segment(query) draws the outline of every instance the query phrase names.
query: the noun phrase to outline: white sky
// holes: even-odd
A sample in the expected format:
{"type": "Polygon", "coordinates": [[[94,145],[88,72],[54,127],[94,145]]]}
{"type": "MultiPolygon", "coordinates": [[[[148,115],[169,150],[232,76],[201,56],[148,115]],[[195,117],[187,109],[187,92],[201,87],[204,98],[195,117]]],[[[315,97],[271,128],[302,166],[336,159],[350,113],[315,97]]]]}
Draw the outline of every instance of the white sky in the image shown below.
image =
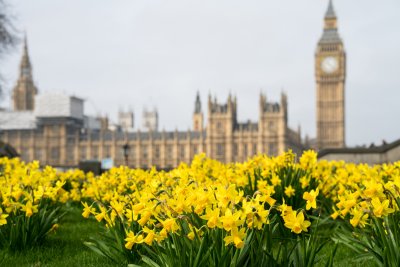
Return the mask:
{"type": "MultiPolygon", "coordinates": [[[[315,137],[315,99],[314,52],[323,27],[323,17],[327,7],[327,0],[249,0],[117,0],[8,0],[12,3],[18,29],[27,30],[30,56],[32,61],[34,78],[40,92],[61,91],[87,99],[85,109],[88,114],[107,114],[115,120],[119,109],[131,107],[135,113],[135,126],[142,126],[141,115],[144,107],[158,107],[161,128],[187,130],[192,124],[192,116],[196,91],[200,90],[204,112],[209,91],[221,101],[225,102],[230,91],[238,96],[238,120],[258,120],[258,100],[260,91],[265,92],[270,100],[278,102],[282,88],[287,92],[289,104],[289,125],[295,129],[299,123],[303,132],[315,137]]],[[[346,108],[346,139],[348,146],[373,142],[390,141],[400,138],[400,15],[400,0],[333,0],[339,23],[339,32],[344,41],[347,55],[346,108]]],[[[22,48],[18,47],[12,54],[1,59],[0,70],[6,80],[8,93],[1,105],[10,107],[10,92],[16,81],[22,48]]]]}

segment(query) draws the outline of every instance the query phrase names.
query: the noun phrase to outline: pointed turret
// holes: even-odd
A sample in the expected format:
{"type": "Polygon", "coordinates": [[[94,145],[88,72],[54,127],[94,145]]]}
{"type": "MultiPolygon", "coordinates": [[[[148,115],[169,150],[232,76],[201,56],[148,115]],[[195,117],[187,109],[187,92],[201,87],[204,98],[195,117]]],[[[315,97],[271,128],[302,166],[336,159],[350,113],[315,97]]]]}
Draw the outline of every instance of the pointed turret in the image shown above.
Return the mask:
{"type": "Polygon", "coordinates": [[[32,76],[32,69],[29,56],[28,50],[27,39],[26,35],[25,34],[24,40],[23,55],[20,64],[20,76],[28,77],[32,76]]]}
{"type": "Polygon", "coordinates": [[[329,0],[328,8],[325,14],[324,21],[324,31],[319,43],[321,44],[324,43],[340,43],[342,42],[337,29],[337,20],[336,13],[335,13],[332,0],[329,0]]]}
{"type": "Polygon", "coordinates": [[[194,113],[199,114],[197,113],[201,113],[201,102],[199,92],[198,90],[197,92],[195,104],[195,109],[194,113]]]}
{"type": "Polygon", "coordinates": [[[13,98],[14,110],[34,110],[34,98],[38,91],[33,81],[32,72],[32,68],[28,51],[27,38],[25,34],[24,40],[23,53],[22,58],[20,64],[20,75],[16,85],[13,90],[13,98]]]}
{"type": "MultiPolygon", "coordinates": [[[[198,132],[203,131],[203,114],[201,110],[201,103],[199,91],[197,91],[196,99],[195,104],[195,110],[193,116],[193,130],[198,132]]],[[[209,95],[209,101],[208,105],[210,110],[210,103],[211,99],[209,95]]]]}
{"type": "Polygon", "coordinates": [[[336,18],[336,16],[333,6],[332,0],[329,0],[329,3],[328,8],[325,15],[325,19],[329,19],[336,18]]]}

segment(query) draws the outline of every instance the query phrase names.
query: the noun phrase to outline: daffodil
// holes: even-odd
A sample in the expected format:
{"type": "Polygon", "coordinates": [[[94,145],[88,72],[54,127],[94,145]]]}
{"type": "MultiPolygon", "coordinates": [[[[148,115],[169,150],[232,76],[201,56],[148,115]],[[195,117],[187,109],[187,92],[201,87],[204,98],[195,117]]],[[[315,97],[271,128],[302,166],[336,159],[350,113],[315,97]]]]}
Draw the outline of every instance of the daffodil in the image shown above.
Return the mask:
{"type": "Polygon", "coordinates": [[[206,210],[206,214],[200,217],[203,219],[207,220],[207,226],[212,229],[213,228],[217,227],[219,222],[220,213],[220,209],[219,208],[211,209],[209,206],[206,210]]]}
{"type": "Polygon", "coordinates": [[[113,209],[114,209],[116,213],[120,215],[123,214],[124,207],[124,203],[117,201],[111,201],[110,204],[113,209]]]}
{"type": "Polygon", "coordinates": [[[383,194],[383,188],[382,184],[375,182],[377,181],[371,180],[373,181],[364,181],[363,184],[366,188],[363,191],[363,193],[366,198],[370,198],[370,199],[384,195],[383,194]]]}
{"type": "Polygon", "coordinates": [[[282,203],[278,208],[279,211],[281,212],[282,216],[286,216],[286,214],[292,212],[292,207],[287,205],[288,204],[286,204],[284,199],[282,199],[282,203]]]}
{"type": "Polygon", "coordinates": [[[389,213],[393,213],[395,209],[389,208],[389,200],[387,199],[382,202],[380,201],[378,197],[374,197],[371,202],[373,209],[373,213],[376,217],[380,218],[380,217],[388,215],[389,213]]]}
{"type": "Polygon", "coordinates": [[[134,232],[130,231],[129,231],[125,239],[126,243],[125,244],[125,248],[129,250],[131,250],[134,244],[139,244],[144,242],[143,235],[141,234],[135,235],[134,232]]]}
{"type": "Polygon", "coordinates": [[[143,242],[149,245],[153,245],[152,244],[156,237],[156,235],[154,231],[155,230],[152,230],[146,227],[144,227],[143,231],[147,234],[145,238],[144,237],[143,242]]]}
{"type": "Polygon", "coordinates": [[[366,223],[367,225],[367,220],[369,216],[368,213],[367,213],[360,209],[353,209],[351,213],[353,216],[350,220],[351,225],[354,227],[360,226],[361,227],[365,227],[366,223]]]}
{"type": "Polygon", "coordinates": [[[152,214],[151,211],[147,210],[145,210],[141,212],[141,217],[138,221],[139,225],[143,226],[148,222],[151,217],[152,214]]]}
{"type": "Polygon", "coordinates": [[[244,222],[240,220],[241,213],[240,211],[236,211],[236,212],[232,214],[232,212],[229,208],[225,211],[225,215],[220,217],[220,221],[222,222],[222,226],[226,231],[230,231],[233,227],[236,227],[242,224],[244,222]]]}
{"type": "Polygon", "coordinates": [[[161,221],[163,228],[168,232],[172,232],[172,233],[178,230],[179,228],[179,227],[174,218],[169,218],[163,221],[161,221]]]}
{"type": "Polygon", "coordinates": [[[286,196],[291,197],[295,195],[295,189],[290,185],[286,187],[285,188],[284,192],[286,196]]]}
{"type": "Polygon", "coordinates": [[[2,209],[1,208],[0,206],[0,226],[3,225],[7,224],[7,220],[5,219],[9,216],[8,214],[4,214],[2,209]]]}
{"type": "Polygon", "coordinates": [[[272,185],[275,186],[279,186],[281,184],[281,180],[277,174],[273,174],[271,180],[272,185]]]}
{"type": "Polygon", "coordinates": [[[314,167],[317,163],[317,154],[315,151],[309,150],[308,151],[304,151],[301,156],[299,162],[300,160],[300,165],[305,169],[314,167]]]}
{"type": "Polygon", "coordinates": [[[305,220],[303,212],[301,211],[297,214],[296,211],[291,211],[293,212],[289,212],[283,217],[285,224],[284,222],[285,227],[289,228],[293,232],[299,235],[302,231],[307,232],[307,228],[311,225],[310,221],[305,220]]]}
{"type": "Polygon", "coordinates": [[[234,244],[236,248],[243,248],[244,244],[244,239],[246,235],[245,232],[245,228],[241,228],[240,230],[236,227],[235,227],[231,229],[230,234],[224,238],[225,244],[226,246],[232,243],[234,244]]]}
{"type": "Polygon", "coordinates": [[[86,202],[82,202],[82,204],[84,207],[82,214],[82,215],[84,218],[88,218],[91,214],[95,213],[95,208],[92,208],[94,207],[88,205],[86,202]]]}
{"type": "Polygon", "coordinates": [[[312,190],[309,192],[304,192],[303,197],[303,199],[307,201],[306,204],[306,210],[312,209],[310,208],[316,209],[316,200],[319,193],[319,189],[315,189],[317,190],[312,190]]]}
{"type": "Polygon", "coordinates": [[[310,180],[307,176],[304,176],[299,179],[302,189],[304,189],[309,186],[310,180]]]}
{"type": "Polygon", "coordinates": [[[33,206],[32,201],[29,200],[26,204],[22,205],[21,204],[21,209],[26,212],[25,213],[26,217],[31,217],[34,213],[38,212],[38,205],[34,205],[33,206]]]}
{"type": "Polygon", "coordinates": [[[107,215],[106,210],[103,206],[100,206],[100,212],[95,215],[95,219],[99,222],[103,220],[107,215]]]}

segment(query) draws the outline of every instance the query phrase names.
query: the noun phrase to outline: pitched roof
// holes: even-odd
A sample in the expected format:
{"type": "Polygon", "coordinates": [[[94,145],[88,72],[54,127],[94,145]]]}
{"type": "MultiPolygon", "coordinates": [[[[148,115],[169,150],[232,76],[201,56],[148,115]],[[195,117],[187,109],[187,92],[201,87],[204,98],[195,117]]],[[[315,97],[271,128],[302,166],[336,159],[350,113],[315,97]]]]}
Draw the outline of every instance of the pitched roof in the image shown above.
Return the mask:
{"type": "Polygon", "coordinates": [[[320,44],[335,43],[341,43],[342,41],[338,33],[337,29],[325,29],[321,38],[319,42],[320,44]]]}

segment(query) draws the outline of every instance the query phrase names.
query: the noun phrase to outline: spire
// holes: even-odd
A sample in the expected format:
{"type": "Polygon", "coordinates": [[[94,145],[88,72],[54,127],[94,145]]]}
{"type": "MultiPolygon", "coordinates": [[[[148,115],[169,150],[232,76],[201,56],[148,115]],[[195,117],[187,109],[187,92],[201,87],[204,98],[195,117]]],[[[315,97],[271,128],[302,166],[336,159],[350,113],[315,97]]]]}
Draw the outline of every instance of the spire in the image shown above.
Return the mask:
{"type": "Polygon", "coordinates": [[[332,0],[329,0],[329,3],[328,8],[325,15],[325,19],[336,18],[336,16],[333,6],[332,0]]]}
{"type": "Polygon", "coordinates": [[[331,44],[332,43],[340,43],[342,42],[337,30],[337,19],[332,0],[329,0],[328,8],[325,15],[324,21],[324,31],[322,37],[319,42],[319,44],[327,43],[331,44]]]}
{"type": "Polygon", "coordinates": [[[199,92],[198,90],[197,92],[195,104],[195,109],[194,113],[201,113],[201,102],[199,92]]]}
{"type": "Polygon", "coordinates": [[[23,53],[20,64],[20,75],[17,81],[17,83],[13,90],[13,104],[14,110],[34,110],[35,103],[34,102],[34,98],[38,91],[33,81],[32,72],[32,68],[28,52],[27,37],[25,33],[24,40],[23,49],[23,53]]]}
{"type": "Polygon", "coordinates": [[[23,55],[21,60],[20,67],[21,76],[31,76],[32,71],[31,70],[31,65],[28,51],[27,36],[25,32],[24,40],[23,55]]]}
{"type": "Polygon", "coordinates": [[[24,50],[27,54],[27,35],[25,32],[24,37],[24,50]]]}

